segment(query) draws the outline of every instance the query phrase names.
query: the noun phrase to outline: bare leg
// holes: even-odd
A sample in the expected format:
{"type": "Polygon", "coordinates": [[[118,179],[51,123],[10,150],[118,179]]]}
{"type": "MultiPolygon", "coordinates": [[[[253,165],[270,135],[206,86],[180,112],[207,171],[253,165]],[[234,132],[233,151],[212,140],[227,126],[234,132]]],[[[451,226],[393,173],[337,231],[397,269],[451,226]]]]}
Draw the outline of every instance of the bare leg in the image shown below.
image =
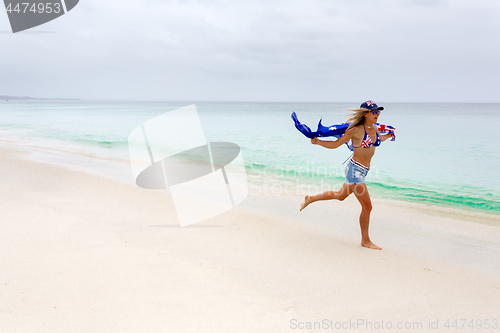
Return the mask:
{"type": "Polygon", "coordinates": [[[360,225],[362,237],[361,244],[362,246],[367,248],[381,250],[382,248],[372,243],[369,237],[369,226],[370,214],[372,209],[372,205],[370,197],[367,189],[366,184],[357,184],[354,188],[354,193],[361,205],[362,209],[360,216],[360,225]]]}
{"type": "Polygon", "coordinates": [[[336,199],[342,201],[350,195],[353,191],[354,185],[349,185],[344,183],[339,191],[327,191],[317,195],[311,196],[306,196],[303,203],[301,205],[300,211],[307,207],[310,203],[321,200],[329,200],[336,199]]]}

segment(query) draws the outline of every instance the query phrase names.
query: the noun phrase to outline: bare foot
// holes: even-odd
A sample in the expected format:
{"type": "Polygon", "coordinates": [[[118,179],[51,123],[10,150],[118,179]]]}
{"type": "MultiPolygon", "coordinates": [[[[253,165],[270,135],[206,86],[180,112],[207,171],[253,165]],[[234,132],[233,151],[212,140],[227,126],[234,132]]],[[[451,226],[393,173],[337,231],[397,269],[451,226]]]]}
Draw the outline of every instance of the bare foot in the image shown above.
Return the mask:
{"type": "Polygon", "coordinates": [[[365,247],[372,249],[380,250],[383,248],[376,246],[378,245],[373,244],[371,241],[365,242],[362,241],[361,244],[364,248],[365,247]]]}
{"type": "Polygon", "coordinates": [[[311,199],[310,196],[306,195],[304,201],[301,205],[300,211],[301,211],[305,208],[311,203],[311,199]]]}

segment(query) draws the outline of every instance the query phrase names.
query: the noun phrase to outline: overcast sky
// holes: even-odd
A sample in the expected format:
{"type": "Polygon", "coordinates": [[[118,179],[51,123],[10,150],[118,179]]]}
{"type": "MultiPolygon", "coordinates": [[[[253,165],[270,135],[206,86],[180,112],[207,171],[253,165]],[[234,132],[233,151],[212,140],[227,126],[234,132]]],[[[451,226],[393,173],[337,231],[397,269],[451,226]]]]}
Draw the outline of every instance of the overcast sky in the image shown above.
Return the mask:
{"type": "Polygon", "coordinates": [[[302,0],[273,0],[229,1],[207,0],[80,0],[78,6],[62,17],[24,33],[12,34],[6,12],[0,12],[0,95],[27,95],[37,97],[60,97],[90,99],[144,99],[186,101],[288,101],[347,102],[371,99],[380,102],[500,102],[500,0],[302,0]]]}

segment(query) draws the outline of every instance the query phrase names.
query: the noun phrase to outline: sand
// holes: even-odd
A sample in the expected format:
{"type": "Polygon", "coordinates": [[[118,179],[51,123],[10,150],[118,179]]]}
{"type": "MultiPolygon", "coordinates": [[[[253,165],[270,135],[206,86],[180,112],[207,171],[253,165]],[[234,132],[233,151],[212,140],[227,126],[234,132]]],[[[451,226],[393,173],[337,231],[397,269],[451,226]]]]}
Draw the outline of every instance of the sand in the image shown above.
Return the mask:
{"type": "Polygon", "coordinates": [[[145,190],[131,184],[53,165],[29,161],[29,152],[0,148],[0,209],[0,332],[320,332],[346,331],[491,332],[496,330],[470,328],[470,322],[493,325],[495,319],[500,322],[500,248],[498,220],[436,211],[419,206],[374,199],[370,237],[383,251],[361,248],[358,221],[359,205],[353,196],[342,202],[313,203],[299,214],[300,196],[251,194],[237,208],[199,224],[183,228],[179,226],[170,194],[166,191],[145,190]],[[451,327],[456,318],[459,329],[445,327],[447,319],[451,327]],[[463,329],[461,319],[468,319],[463,329]]]}

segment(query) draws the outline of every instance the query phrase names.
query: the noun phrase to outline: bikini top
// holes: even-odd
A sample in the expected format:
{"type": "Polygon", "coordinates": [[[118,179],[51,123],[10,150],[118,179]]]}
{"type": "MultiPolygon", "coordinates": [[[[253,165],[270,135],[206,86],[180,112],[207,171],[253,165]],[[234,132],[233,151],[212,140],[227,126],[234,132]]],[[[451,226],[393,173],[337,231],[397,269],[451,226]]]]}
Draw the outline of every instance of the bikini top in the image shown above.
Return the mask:
{"type": "Polygon", "coordinates": [[[377,130],[376,133],[377,138],[374,144],[372,140],[371,141],[371,137],[367,134],[365,125],[363,125],[364,127],[365,132],[363,140],[360,146],[358,147],[352,147],[355,148],[369,148],[373,146],[377,147],[378,146],[382,143],[377,130]]]}

